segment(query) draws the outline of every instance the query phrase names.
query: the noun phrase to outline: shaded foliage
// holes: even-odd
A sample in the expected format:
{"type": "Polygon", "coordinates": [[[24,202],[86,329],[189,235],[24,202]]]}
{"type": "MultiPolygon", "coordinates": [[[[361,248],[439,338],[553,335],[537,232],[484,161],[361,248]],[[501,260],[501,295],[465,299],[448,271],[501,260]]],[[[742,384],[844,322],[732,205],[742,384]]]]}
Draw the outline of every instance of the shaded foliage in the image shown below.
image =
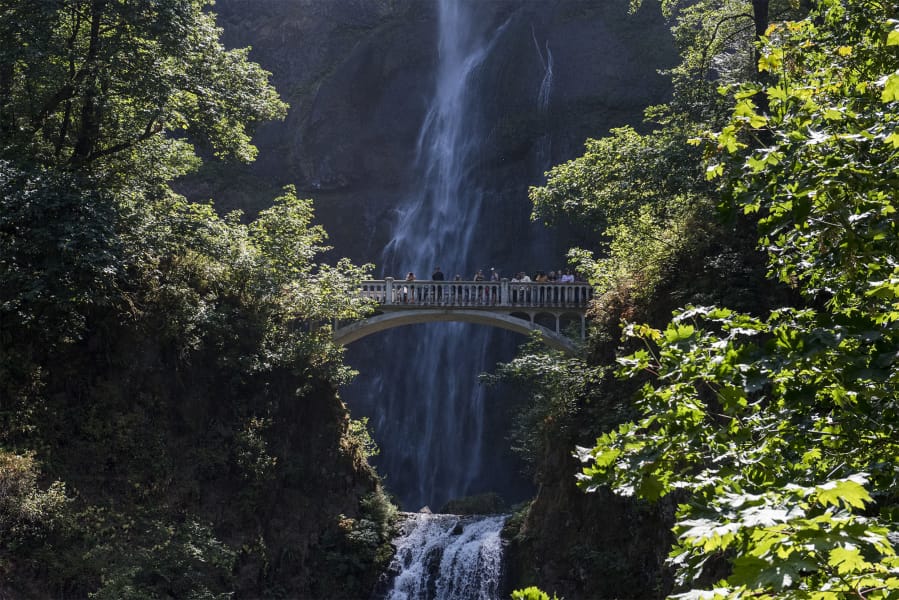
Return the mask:
{"type": "MultiPolygon", "coordinates": [[[[672,71],[675,95],[669,104],[646,112],[662,126],[651,135],[673,139],[664,163],[643,149],[663,147],[624,131],[588,145],[588,155],[550,171],[548,185],[533,192],[537,216],[586,218],[607,235],[608,256],[599,260],[577,253],[599,287],[597,314],[605,324],[617,314],[631,320],[652,315],[675,298],[690,299],[698,286],[673,274],[670,267],[701,258],[726,269],[719,297],[731,297],[743,265],[756,262],[747,246],[722,244],[727,229],[712,224],[709,211],[692,211],[689,228],[672,228],[669,209],[682,193],[701,194],[704,208],[719,203],[733,226],[751,227],[766,258],[770,282],[740,309],[701,305],[679,309],[669,325],[628,325],[618,359],[624,390],[642,384],[634,405],[640,416],[601,435],[594,446],[579,447],[577,455],[586,465],[580,477],[582,488],[603,498],[609,489],[624,497],[679,502],[669,565],[675,572],[679,598],[793,597],[797,598],[890,597],[898,590],[896,548],[896,298],[896,103],[898,99],[896,6],[863,0],[825,1],[815,3],[737,2],[662,2],[676,22],[674,30],[684,61],[672,71]],[[695,180],[652,171],[646,164],[678,165],[676,156],[697,156],[704,153],[706,179],[720,185],[716,191],[695,180]],[[697,237],[666,255],[650,251],[654,238],[673,229],[673,238],[697,237]],[[643,296],[626,292],[628,280],[652,287],[643,296]],[[792,287],[793,295],[776,292],[782,286],[792,287]]],[[[597,350],[612,341],[605,326],[587,347],[597,350]]],[[[750,236],[736,229],[735,240],[750,236]]]]}
{"type": "Polygon", "coordinates": [[[171,191],[172,180],[198,167],[195,149],[223,159],[251,160],[256,152],[249,139],[256,122],[283,116],[286,109],[262,69],[247,60],[247,50],[225,50],[207,0],[136,2],[109,0],[14,1],[0,1],[0,488],[0,594],[19,597],[196,598],[359,595],[370,587],[386,555],[392,509],[365,458],[364,438],[354,431],[335,388],[350,376],[325,324],[364,313],[368,306],[350,293],[369,270],[342,260],[334,266],[318,262],[327,236],[313,221],[312,205],[289,188],[249,224],[237,213],[221,217],[210,204],[192,204],[171,191]],[[319,574],[341,573],[341,581],[319,574]]]}

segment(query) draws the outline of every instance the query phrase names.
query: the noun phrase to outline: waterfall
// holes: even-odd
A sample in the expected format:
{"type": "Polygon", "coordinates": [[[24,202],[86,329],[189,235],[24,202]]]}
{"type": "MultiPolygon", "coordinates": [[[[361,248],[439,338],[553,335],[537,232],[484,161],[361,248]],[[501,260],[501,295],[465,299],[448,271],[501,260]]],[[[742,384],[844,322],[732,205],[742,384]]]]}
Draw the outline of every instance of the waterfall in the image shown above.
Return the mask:
{"type": "MultiPolygon", "coordinates": [[[[473,481],[489,479],[482,471],[484,448],[485,395],[477,376],[485,369],[491,332],[485,328],[465,324],[443,323],[387,332],[379,341],[377,353],[396,358],[375,381],[367,413],[383,452],[376,463],[404,507],[415,510],[427,503],[437,508],[450,499],[486,490],[472,490],[473,481]]],[[[486,136],[481,107],[485,62],[509,22],[491,28],[489,21],[474,14],[480,3],[463,0],[438,0],[438,50],[434,94],[417,138],[416,192],[404,200],[396,211],[393,234],[380,259],[384,276],[403,277],[410,270],[420,279],[429,279],[433,269],[440,265],[449,280],[457,273],[470,280],[476,269],[492,266],[478,247],[478,223],[484,196],[472,173],[486,136]]]]}
{"type": "Polygon", "coordinates": [[[546,56],[544,57],[542,50],[537,40],[533,26],[531,30],[533,40],[539,57],[544,70],[544,75],[542,79],[538,94],[537,101],[539,112],[544,115],[548,111],[549,103],[553,80],[553,57],[547,40],[545,47],[546,51],[546,56]]]}
{"type": "MultiPolygon", "coordinates": [[[[460,270],[475,268],[468,261],[483,197],[478,190],[469,189],[472,164],[484,133],[479,126],[477,86],[481,67],[502,31],[503,26],[489,36],[475,21],[470,2],[462,0],[439,0],[439,36],[435,94],[420,131],[417,147],[417,169],[419,173],[419,191],[397,210],[397,219],[392,239],[384,250],[382,263],[390,276],[407,264],[421,278],[428,279],[432,268],[448,261],[460,270]]],[[[469,279],[472,273],[464,272],[462,277],[469,279]]]]}
{"type": "Polygon", "coordinates": [[[501,546],[500,533],[507,516],[466,517],[455,515],[410,514],[402,528],[402,535],[394,541],[397,550],[388,572],[393,577],[391,590],[386,595],[387,600],[492,600],[498,598],[501,568],[501,546]]]}
{"type": "MultiPolygon", "coordinates": [[[[544,72],[537,96],[537,103],[538,113],[545,118],[549,110],[549,104],[553,81],[553,56],[547,39],[545,43],[546,55],[544,55],[533,27],[531,31],[534,44],[544,72]]],[[[545,131],[535,143],[536,150],[535,154],[540,170],[546,170],[550,161],[551,151],[551,136],[545,131]]]]}

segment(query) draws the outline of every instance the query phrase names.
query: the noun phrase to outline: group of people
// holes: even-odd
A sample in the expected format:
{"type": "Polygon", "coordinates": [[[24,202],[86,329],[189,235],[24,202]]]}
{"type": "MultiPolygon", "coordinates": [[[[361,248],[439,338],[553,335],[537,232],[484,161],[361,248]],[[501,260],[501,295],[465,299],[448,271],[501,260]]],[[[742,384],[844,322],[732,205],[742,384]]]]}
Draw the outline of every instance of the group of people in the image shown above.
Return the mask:
{"type": "MultiPolygon", "coordinates": [[[[569,268],[564,270],[550,271],[547,273],[541,270],[536,272],[533,279],[524,271],[518,272],[510,281],[515,283],[524,282],[536,282],[541,283],[546,282],[571,283],[575,283],[575,277],[569,268]]],[[[489,275],[485,275],[484,271],[480,269],[473,276],[472,281],[493,281],[497,282],[501,280],[499,273],[495,268],[491,268],[489,275]]],[[[445,281],[445,275],[442,271],[440,266],[436,266],[431,276],[430,281],[445,281]]],[[[413,271],[407,273],[405,281],[417,281],[413,271]]],[[[464,281],[459,273],[454,276],[454,281],[464,281]]]]}
{"type": "Polygon", "coordinates": [[[526,272],[518,272],[511,280],[511,282],[532,282],[544,283],[548,282],[571,283],[575,283],[575,277],[569,268],[563,271],[549,271],[549,273],[542,271],[537,271],[533,279],[528,276],[526,272]]]}
{"type": "MultiPolygon", "coordinates": [[[[441,266],[436,266],[431,276],[431,281],[445,281],[445,276],[440,267],[441,266]]],[[[414,272],[410,271],[406,276],[405,281],[415,281],[416,279],[414,272]]],[[[461,277],[457,273],[455,280],[457,281],[461,281],[461,277]]]]}
{"type": "MultiPolygon", "coordinates": [[[[575,283],[575,277],[570,269],[555,271],[537,271],[532,279],[526,272],[517,272],[509,283],[575,283]]],[[[449,286],[447,293],[455,302],[457,298],[466,302],[474,301],[478,303],[496,303],[498,292],[497,286],[487,286],[475,292],[461,286],[449,286]]],[[[444,296],[443,286],[433,286],[437,289],[410,285],[404,285],[401,290],[401,302],[406,303],[415,303],[417,295],[419,300],[424,301],[428,298],[440,302],[444,296]]],[[[478,282],[501,282],[500,274],[495,268],[491,268],[488,275],[480,268],[469,281],[478,282]]],[[[513,286],[511,290],[511,297],[513,302],[517,302],[521,299],[530,298],[531,292],[518,288],[521,286],[513,286]]],[[[429,281],[434,282],[446,281],[446,277],[440,266],[436,266],[432,273],[429,281]]],[[[405,278],[404,283],[408,284],[418,281],[413,271],[409,271],[405,278]]],[[[464,282],[460,274],[456,274],[453,281],[458,282],[464,282]]],[[[557,298],[563,294],[557,289],[554,293],[557,298]]]]}
{"type": "MultiPolygon", "coordinates": [[[[425,285],[411,285],[417,280],[413,271],[408,272],[400,291],[400,300],[404,303],[440,303],[445,299],[452,302],[480,304],[496,304],[499,299],[500,291],[498,285],[460,285],[434,286],[427,283],[446,281],[446,277],[439,266],[434,269],[430,280],[425,280],[425,285]]],[[[520,302],[544,304],[548,303],[576,301],[577,292],[568,292],[559,287],[538,287],[512,285],[509,290],[511,303],[515,304],[520,302]]],[[[537,270],[533,279],[524,272],[516,273],[509,283],[575,283],[575,277],[570,269],[547,272],[537,270]]],[[[491,268],[488,275],[482,270],[478,270],[469,282],[488,282],[497,283],[502,281],[496,268],[491,268]]],[[[452,281],[462,283],[466,281],[457,273],[452,281]]]]}

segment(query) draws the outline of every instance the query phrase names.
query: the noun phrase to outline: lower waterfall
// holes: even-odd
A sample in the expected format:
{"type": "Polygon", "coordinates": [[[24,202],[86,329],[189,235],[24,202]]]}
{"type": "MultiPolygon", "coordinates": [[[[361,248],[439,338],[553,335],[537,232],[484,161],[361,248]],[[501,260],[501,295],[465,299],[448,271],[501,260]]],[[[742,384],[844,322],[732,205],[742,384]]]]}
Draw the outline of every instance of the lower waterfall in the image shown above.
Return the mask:
{"type": "Polygon", "coordinates": [[[495,600],[499,598],[501,570],[502,548],[500,533],[507,519],[507,515],[471,516],[440,514],[409,513],[401,529],[401,534],[394,542],[396,554],[388,569],[389,589],[384,597],[388,600],[495,600]]]}

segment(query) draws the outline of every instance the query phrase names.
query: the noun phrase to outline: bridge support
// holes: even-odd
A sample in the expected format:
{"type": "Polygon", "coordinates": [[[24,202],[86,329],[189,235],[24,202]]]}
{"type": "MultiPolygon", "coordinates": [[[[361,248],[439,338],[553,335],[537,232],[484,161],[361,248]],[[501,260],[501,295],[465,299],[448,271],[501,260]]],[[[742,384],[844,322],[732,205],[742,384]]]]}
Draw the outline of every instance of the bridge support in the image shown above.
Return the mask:
{"type": "Polygon", "coordinates": [[[571,354],[575,353],[577,348],[573,340],[559,333],[536,323],[508,315],[474,310],[421,309],[406,311],[392,311],[381,314],[334,329],[334,339],[337,344],[346,345],[375,333],[400,326],[433,322],[468,322],[502,328],[524,335],[529,335],[534,331],[538,332],[545,343],[552,348],[571,354]]]}

